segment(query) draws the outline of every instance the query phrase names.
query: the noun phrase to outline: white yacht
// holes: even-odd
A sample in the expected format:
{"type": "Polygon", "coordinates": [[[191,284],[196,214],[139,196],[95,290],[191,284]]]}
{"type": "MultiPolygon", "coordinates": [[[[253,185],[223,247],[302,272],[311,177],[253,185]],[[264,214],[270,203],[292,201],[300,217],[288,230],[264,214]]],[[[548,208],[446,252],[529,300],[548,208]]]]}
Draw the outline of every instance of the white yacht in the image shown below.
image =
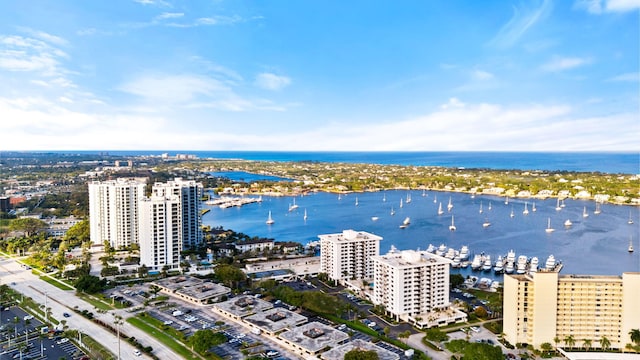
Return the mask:
{"type": "Polygon", "coordinates": [[[583,209],[583,215],[582,213],[583,218],[587,218],[589,215],[587,211],[586,206],[583,209]]]}
{"type": "Polygon", "coordinates": [[[358,206],[359,205],[358,198],[357,196],[355,199],[355,206],[358,206]]]}
{"type": "Polygon", "coordinates": [[[491,200],[489,203],[488,210],[492,210],[492,205],[491,200]]]}
{"type": "Polygon", "coordinates": [[[510,197],[506,196],[504,204],[507,205],[509,204],[509,198],[510,197]]]}
{"type": "Polygon", "coordinates": [[[548,233],[550,233],[556,230],[552,228],[551,227],[550,218],[548,218],[548,225],[546,229],[544,230],[548,233]]]}
{"type": "Polygon", "coordinates": [[[493,265],[491,261],[491,256],[489,255],[485,255],[484,261],[482,266],[482,270],[485,271],[489,271],[492,269],[493,265]]]}
{"type": "Polygon", "coordinates": [[[538,267],[539,261],[538,257],[533,256],[531,260],[529,266],[529,274],[534,273],[538,271],[538,267]]]}
{"type": "Polygon", "coordinates": [[[430,253],[434,253],[436,249],[434,245],[433,244],[429,244],[429,245],[426,251],[430,253]]]}
{"type": "Polygon", "coordinates": [[[410,223],[410,218],[408,217],[406,217],[403,222],[401,226],[400,224],[400,228],[406,228],[410,223]]]}
{"type": "Polygon", "coordinates": [[[504,272],[508,274],[512,274],[514,271],[514,262],[507,261],[505,266],[504,268],[504,272]]]}
{"type": "Polygon", "coordinates": [[[271,211],[269,211],[268,215],[268,219],[266,220],[266,224],[270,225],[274,223],[275,222],[272,218],[271,211]]]}
{"type": "Polygon", "coordinates": [[[460,252],[460,256],[462,260],[468,260],[469,256],[469,251],[468,246],[464,245],[461,248],[460,252]]]}
{"type": "Polygon", "coordinates": [[[391,207],[390,215],[393,215],[391,216],[395,215],[395,211],[393,207],[391,207]]]}
{"type": "Polygon", "coordinates": [[[452,201],[450,196],[449,201],[447,207],[448,211],[450,212],[453,207],[452,201]]]}
{"type": "Polygon", "coordinates": [[[437,213],[438,215],[442,215],[443,214],[442,203],[439,203],[439,205],[437,213]]]}
{"type": "Polygon", "coordinates": [[[513,250],[509,250],[509,251],[506,258],[506,262],[509,262],[514,263],[516,259],[516,255],[514,251],[513,250]]]}
{"type": "Polygon", "coordinates": [[[433,202],[436,203],[437,203],[437,195],[434,195],[434,199],[433,202]]]}
{"type": "Polygon", "coordinates": [[[399,208],[403,208],[403,199],[402,198],[400,199],[399,208]]]}
{"type": "Polygon", "coordinates": [[[471,265],[472,270],[480,270],[483,264],[481,255],[477,254],[475,254],[473,259],[471,265]]]}
{"type": "Polygon", "coordinates": [[[459,255],[456,255],[452,260],[451,266],[454,268],[459,268],[461,265],[461,259],[459,255]]]}
{"type": "Polygon", "coordinates": [[[440,256],[444,256],[444,255],[447,250],[447,249],[446,245],[442,244],[437,248],[436,253],[436,255],[440,256]]]}
{"type": "Polygon", "coordinates": [[[449,248],[445,254],[444,257],[450,259],[452,259],[456,256],[456,252],[454,248],[449,248]]]}
{"type": "Polygon", "coordinates": [[[495,263],[493,269],[496,274],[500,274],[504,272],[504,261],[502,257],[502,256],[499,255],[498,258],[495,263]]]}
{"type": "Polygon", "coordinates": [[[456,230],[456,226],[454,224],[454,216],[452,214],[451,222],[451,226],[450,224],[449,229],[450,231],[454,231],[456,230]]]}
{"type": "Polygon", "coordinates": [[[528,215],[529,213],[529,211],[527,205],[528,205],[526,201],[525,203],[523,213],[524,215],[528,215]]]}
{"type": "Polygon", "coordinates": [[[527,257],[523,255],[519,255],[518,258],[516,265],[516,273],[518,274],[522,274],[526,273],[527,259],[527,257]]]}
{"type": "Polygon", "coordinates": [[[492,224],[487,220],[489,219],[485,219],[485,222],[481,225],[486,228],[490,226],[492,224]]]}
{"type": "Polygon", "coordinates": [[[550,271],[554,269],[556,265],[556,261],[554,256],[552,255],[550,255],[547,259],[545,265],[545,269],[550,271]]]}
{"type": "Polygon", "coordinates": [[[627,222],[630,225],[634,224],[634,220],[633,222],[631,211],[629,211],[629,218],[627,222]]]}
{"type": "Polygon", "coordinates": [[[510,214],[510,217],[513,218],[515,216],[513,208],[513,206],[510,214]]]}
{"type": "Polygon", "coordinates": [[[572,226],[573,224],[570,219],[568,219],[564,222],[564,226],[568,228],[572,226]]]}
{"type": "Polygon", "coordinates": [[[289,210],[290,212],[297,209],[299,207],[295,202],[295,196],[293,199],[293,204],[292,204],[289,206],[289,210]]]}
{"type": "Polygon", "coordinates": [[[375,216],[371,217],[372,222],[373,221],[376,221],[380,219],[378,218],[380,217],[375,216]]]}

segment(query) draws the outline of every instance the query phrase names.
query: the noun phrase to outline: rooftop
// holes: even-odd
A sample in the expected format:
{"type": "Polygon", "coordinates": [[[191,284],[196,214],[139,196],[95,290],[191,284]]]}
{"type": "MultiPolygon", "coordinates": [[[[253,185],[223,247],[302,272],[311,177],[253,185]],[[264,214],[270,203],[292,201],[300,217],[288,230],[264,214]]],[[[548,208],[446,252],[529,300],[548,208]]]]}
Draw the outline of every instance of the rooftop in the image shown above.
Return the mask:
{"type": "Polygon", "coordinates": [[[322,354],[320,358],[327,360],[340,360],[344,359],[345,354],[352,350],[357,349],[367,351],[375,351],[378,355],[379,360],[396,360],[401,359],[399,355],[393,352],[380,347],[370,342],[365,341],[360,339],[356,339],[345,344],[341,345],[322,354]]]}
{"type": "Polygon", "coordinates": [[[248,323],[252,324],[265,331],[274,333],[289,328],[293,328],[307,321],[306,317],[297,313],[281,308],[273,308],[262,312],[258,312],[243,319],[248,323]]]}
{"type": "Polygon", "coordinates": [[[348,334],[318,322],[311,322],[292,329],[279,335],[282,339],[298,346],[312,353],[316,353],[327,347],[335,346],[349,338],[348,334]]]}
{"type": "Polygon", "coordinates": [[[226,301],[214,304],[214,307],[233,315],[237,316],[241,318],[273,308],[273,304],[269,302],[246,295],[235,297],[226,301]]]}

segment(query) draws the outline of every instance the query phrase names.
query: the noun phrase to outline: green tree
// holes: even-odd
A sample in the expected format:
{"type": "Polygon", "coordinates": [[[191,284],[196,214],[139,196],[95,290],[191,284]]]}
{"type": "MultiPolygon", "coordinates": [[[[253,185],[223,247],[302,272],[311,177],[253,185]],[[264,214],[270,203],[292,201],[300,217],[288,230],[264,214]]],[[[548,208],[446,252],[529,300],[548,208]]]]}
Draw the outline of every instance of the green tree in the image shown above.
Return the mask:
{"type": "Polygon", "coordinates": [[[611,342],[610,341],[607,337],[603,336],[602,336],[599,341],[600,344],[602,349],[606,350],[611,346],[611,342]]]}
{"type": "Polygon", "coordinates": [[[448,335],[444,332],[438,328],[433,327],[435,328],[431,328],[427,329],[425,334],[427,339],[431,341],[443,342],[448,340],[448,335]]]}
{"type": "Polygon", "coordinates": [[[540,345],[541,350],[546,353],[550,353],[553,349],[553,347],[550,342],[545,342],[540,345]]]}
{"type": "Polygon", "coordinates": [[[583,346],[588,352],[592,345],[592,341],[590,339],[586,339],[586,338],[582,340],[583,346]]]}
{"type": "Polygon", "coordinates": [[[189,345],[191,345],[193,350],[201,354],[202,354],[212,347],[223,343],[226,341],[226,337],[220,333],[215,333],[211,330],[208,329],[204,330],[199,330],[194,333],[188,340],[189,345]]]}
{"type": "Polygon", "coordinates": [[[567,347],[572,348],[575,344],[575,340],[573,336],[571,335],[569,335],[564,338],[564,343],[565,343],[567,347]]]}
{"type": "Polygon", "coordinates": [[[15,231],[20,231],[24,232],[27,237],[32,235],[43,229],[47,228],[47,224],[43,221],[38,219],[32,218],[21,218],[11,221],[10,228],[15,231]]]}
{"type": "Polygon", "coordinates": [[[640,329],[632,329],[629,333],[630,338],[634,344],[635,343],[636,345],[640,345],[640,329]]]}
{"type": "Polygon", "coordinates": [[[459,274],[451,274],[449,275],[450,279],[450,288],[452,289],[456,288],[464,283],[465,279],[463,275],[459,274]]]}
{"type": "Polygon", "coordinates": [[[234,266],[230,265],[219,265],[214,269],[214,274],[217,279],[225,284],[231,288],[237,288],[238,284],[242,282],[246,281],[247,277],[245,273],[240,269],[234,266]]]}
{"type": "Polygon", "coordinates": [[[347,352],[344,356],[344,360],[377,360],[380,358],[379,357],[376,351],[372,350],[364,350],[357,348],[347,352]]]}
{"type": "Polygon", "coordinates": [[[90,229],[88,220],[83,220],[74,225],[68,229],[65,235],[64,240],[68,242],[71,247],[74,247],[83,243],[90,241],[90,229]]]}
{"type": "Polygon", "coordinates": [[[106,286],[106,279],[101,279],[98,277],[92,275],[84,274],[76,281],[74,285],[78,291],[82,291],[87,293],[92,294],[100,292],[104,290],[106,286]]]}

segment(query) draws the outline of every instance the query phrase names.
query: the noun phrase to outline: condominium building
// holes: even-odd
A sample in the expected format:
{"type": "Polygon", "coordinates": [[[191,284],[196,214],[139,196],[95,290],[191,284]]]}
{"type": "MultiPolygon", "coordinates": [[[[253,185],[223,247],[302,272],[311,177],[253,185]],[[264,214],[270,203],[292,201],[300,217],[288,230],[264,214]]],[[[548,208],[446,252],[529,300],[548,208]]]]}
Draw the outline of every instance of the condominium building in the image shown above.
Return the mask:
{"type": "Polygon", "coordinates": [[[409,250],[399,251],[393,249],[387,255],[373,256],[374,270],[374,287],[372,300],[374,304],[383,306],[386,312],[397,319],[410,322],[419,327],[429,327],[464,320],[465,316],[462,312],[449,309],[449,273],[451,261],[443,257],[424,251],[409,250]],[[451,316],[440,316],[447,311],[451,311],[451,316]],[[435,315],[436,309],[439,315],[435,315]]]}
{"type": "Polygon", "coordinates": [[[138,203],[145,195],[146,179],[140,178],[133,179],[118,178],[120,179],[98,182],[93,182],[88,184],[90,217],[90,236],[92,244],[103,244],[106,240],[113,248],[122,248],[138,242],[138,203]]]}
{"type": "Polygon", "coordinates": [[[201,201],[203,194],[203,185],[193,180],[184,180],[180,177],[166,183],[154,183],[152,191],[153,195],[167,197],[171,195],[179,196],[180,206],[182,249],[189,249],[194,248],[201,244],[203,238],[201,216],[201,201]]]}
{"type": "Polygon", "coordinates": [[[563,340],[569,337],[575,341],[574,346],[584,346],[585,340],[590,343],[589,347],[596,348],[602,347],[622,349],[631,342],[629,332],[640,327],[640,307],[637,302],[640,295],[640,272],[624,273],[620,276],[559,275],[557,271],[539,271],[530,275],[507,275],[504,279],[504,331],[506,340],[513,344],[526,343],[538,348],[544,343],[554,344],[554,339],[560,339],[559,346],[568,345],[563,340]]]}
{"type": "Polygon", "coordinates": [[[202,185],[193,181],[186,181],[178,178],[167,183],[158,183],[154,184],[151,197],[142,199],[139,203],[140,222],[139,226],[140,264],[154,270],[159,270],[166,266],[173,268],[179,268],[181,260],[181,252],[198,246],[202,241],[202,233],[200,211],[201,207],[202,185]]]}
{"type": "Polygon", "coordinates": [[[344,230],[342,233],[319,235],[320,243],[320,272],[328,274],[329,278],[335,280],[364,279],[369,279],[373,278],[373,266],[372,257],[379,254],[379,245],[382,237],[367,232],[350,230],[344,230]]]}

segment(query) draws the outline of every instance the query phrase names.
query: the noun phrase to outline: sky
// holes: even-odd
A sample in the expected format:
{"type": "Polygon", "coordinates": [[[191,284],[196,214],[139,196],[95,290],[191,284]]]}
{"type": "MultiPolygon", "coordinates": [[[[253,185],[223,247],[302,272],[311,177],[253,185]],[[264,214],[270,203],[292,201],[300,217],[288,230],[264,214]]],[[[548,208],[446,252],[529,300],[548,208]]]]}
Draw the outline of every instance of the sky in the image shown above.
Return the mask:
{"type": "Polygon", "coordinates": [[[640,0],[370,1],[355,0],[245,1],[204,0],[20,1],[0,0],[0,150],[254,150],[277,151],[593,151],[640,152],[640,0]]]}

